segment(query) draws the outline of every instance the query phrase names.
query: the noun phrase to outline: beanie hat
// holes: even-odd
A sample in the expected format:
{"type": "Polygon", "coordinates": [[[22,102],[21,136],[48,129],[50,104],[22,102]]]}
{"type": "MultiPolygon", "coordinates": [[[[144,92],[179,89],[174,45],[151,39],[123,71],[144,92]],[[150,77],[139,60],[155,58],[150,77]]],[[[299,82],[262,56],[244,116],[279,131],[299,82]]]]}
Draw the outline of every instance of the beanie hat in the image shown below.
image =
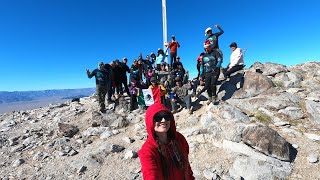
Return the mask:
{"type": "Polygon", "coordinates": [[[210,27],[208,27],[205,31],[205,37],[207,35],[208,31],[210,31],[211,30],[212,32],[212,28],[210,27]]]}
{"type": "Polygon", "coordinates": [[[204,48],[206,49],[210,49],[214,46],[213,45],[210,40],[206,40],[204,43],[204,48]]]}
{"type": "Polygon", "coordinates": [[[237,49],[237,43],[236,42],[232,42],[230,45],[230,47],[236,47],[237,49]]]}

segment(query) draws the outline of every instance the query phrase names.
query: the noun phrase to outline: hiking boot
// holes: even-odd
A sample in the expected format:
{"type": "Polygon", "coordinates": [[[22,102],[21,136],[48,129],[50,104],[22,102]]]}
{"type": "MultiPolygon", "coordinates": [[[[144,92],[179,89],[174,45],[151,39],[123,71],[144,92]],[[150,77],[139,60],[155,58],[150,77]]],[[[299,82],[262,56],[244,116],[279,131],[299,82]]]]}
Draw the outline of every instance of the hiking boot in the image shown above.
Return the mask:
{"type": "Polygon", "coordinates": [[[212,99],[213,104],[216,105],[218,104],[217,96],[213,96],[212,99]]]}
{"type": "Polygon", "coordinates": [[[209,97],[207,103],[208,106],[212,101],[212,97],[209,97]]]}

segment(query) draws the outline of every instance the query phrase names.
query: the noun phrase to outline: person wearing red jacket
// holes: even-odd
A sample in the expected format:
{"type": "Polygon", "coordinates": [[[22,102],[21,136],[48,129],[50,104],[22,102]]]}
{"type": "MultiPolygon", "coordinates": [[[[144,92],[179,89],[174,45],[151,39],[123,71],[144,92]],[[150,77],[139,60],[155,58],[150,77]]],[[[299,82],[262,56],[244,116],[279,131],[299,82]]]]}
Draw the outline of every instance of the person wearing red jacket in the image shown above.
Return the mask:
{"type": "Polygon", "coordinates": [[[171,36],[172,39],[169,43],[168,49],[169,47],[170,49],[170,67],[172,67],[174,62],[176,62],[177,52],[178,48],[180,48],[180,45],[178,41],[177,42],[174,35],[171,36]]]}
{"type": "Polygon", "coordinates": [[[142,146],[138,153],[140,159],[141,167],[141,171],[143,175],[143,179],[148,180],[195,180],[193,173],[191,169],[188,157],[189,151],[189,146],[184,136],[178,132],[177,132],[173,115],[164,105],[159,103],[155,103],[148,108],[146,112],[146,116],[145,120],[148,137],[146,141],[142,146]]]}

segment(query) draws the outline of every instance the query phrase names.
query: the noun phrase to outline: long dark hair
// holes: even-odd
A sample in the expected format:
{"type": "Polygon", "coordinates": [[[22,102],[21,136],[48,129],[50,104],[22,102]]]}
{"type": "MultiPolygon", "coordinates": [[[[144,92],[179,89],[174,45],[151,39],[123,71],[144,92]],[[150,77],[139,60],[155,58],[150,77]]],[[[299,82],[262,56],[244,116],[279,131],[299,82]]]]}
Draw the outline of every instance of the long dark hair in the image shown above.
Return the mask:
{"type": "MultiPolygon", "coordinates": [[[[184,175],[184,179],[186,179],[185,174],[186,176],[185,166],[186,158],[185,158],[181,148],[175,138],[175,134],[171,131],[170,130],[167,132],[168,140],[172,146],[172,148],[173,154],[169,154],[169,155],[173,162],[173,164],[181,170],[183,175],[184,175]]],[[[167,154],[166,155],[166,150],[163,145],[162,147],[161,144],[162,144],[159,140],[157,136],[155,134],[157,146],[160,156],[161,166],[163,176],[165,180],[167,180],[169,176],[169,171],[166,158],[167,154]]]]}

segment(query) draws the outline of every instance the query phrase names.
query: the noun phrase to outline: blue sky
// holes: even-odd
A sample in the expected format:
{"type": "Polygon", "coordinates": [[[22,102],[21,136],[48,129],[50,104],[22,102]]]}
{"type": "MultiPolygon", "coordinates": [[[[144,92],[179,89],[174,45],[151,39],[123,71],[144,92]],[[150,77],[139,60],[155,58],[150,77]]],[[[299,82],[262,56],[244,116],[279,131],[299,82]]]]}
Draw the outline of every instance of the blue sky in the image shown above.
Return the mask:
{"type": "MultiPolygon", "coordinates": [[[[144,55],[156,52],[158,47],[162,47],[162,21],[161,0],[125,0],[119,1],[91,0],[0,0],[0,91],[14,91],[95,87],[95,81],[86,77],[85,68],[93,70],[99,61],[109,62],[116,59],[129,58],[129,66],[141,51],[144,55]]],[[[167,0],[167,17],[168,37],[174,34],[182,47],[177,51],[186,69],[190,71],[192,78],[196,73],[196,57],[203,51],[204,31],[209,25],[215,31],[214,24],[219,24],[225,32],[219,39],[219,45],[224,53],[224,67],[228,64],[230,53],[229,44],[235,40],[240,48],[247,49],[245,60],[247,67],[257,61],[262,62],[273,62],[288,65],[320,60],[320,14],[318,10],[320,6],[320,1],[316,0],[295,1],[283,0],[279,1],[245,0],[240,1],[232,0],[227,1],[203,0],[167,0]]]]}

